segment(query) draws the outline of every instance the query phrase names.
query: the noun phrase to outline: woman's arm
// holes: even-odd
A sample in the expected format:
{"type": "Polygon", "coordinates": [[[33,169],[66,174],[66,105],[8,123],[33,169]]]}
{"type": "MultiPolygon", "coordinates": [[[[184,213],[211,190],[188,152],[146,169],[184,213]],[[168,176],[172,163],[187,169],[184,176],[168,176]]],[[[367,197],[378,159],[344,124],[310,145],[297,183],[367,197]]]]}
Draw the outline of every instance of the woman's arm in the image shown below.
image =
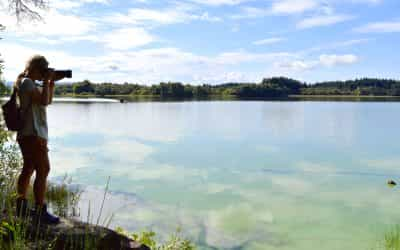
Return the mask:
{"type": "Polygon", "coordinates": [[[32,92],[32,103],[38,104],[46,106],[49,104],[49,84],[44,82],[42,90],[38,89],[40,88],[35,87],[32,92]]]}
{"type": "Polygon", "coordinates": [[[51,104],[53,100],[55,85],[55,83],[53,79],[51,82],[50,80],[49,87],[49,100],[48,104],[51,104]]]}
{"type": "Polygon", "coordinates": [[[33,89],[32,96],[32,102],[37,104],[44,105],[46,106],[50,104],[52,100],[52,93],[54,86],[54,82],[53,77],[54,79],[54,74],[50,71],[43,81],[43,86],[41,92],[40,89],[36,87],[33,89]]]}

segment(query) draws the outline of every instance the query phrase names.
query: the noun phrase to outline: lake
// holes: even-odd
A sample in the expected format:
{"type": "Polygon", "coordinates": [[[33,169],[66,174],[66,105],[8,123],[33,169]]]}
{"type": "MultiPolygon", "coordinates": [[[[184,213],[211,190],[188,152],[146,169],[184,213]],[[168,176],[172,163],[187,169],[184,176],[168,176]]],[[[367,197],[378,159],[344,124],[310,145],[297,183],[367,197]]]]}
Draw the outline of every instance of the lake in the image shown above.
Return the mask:
{"type": "Polygon", "coordinates": [[[154,230],[160,238],[167,237],[180,228],[183,234],[198,244],[200,249],[329,249],[371,249],[383,236],[384,232],[399,221],[399,189],[386,186],[388,179],[399,181],[400,173],[400,102],[259,101],[124,102],[77,102],[66,100],[49,106],[48,113],[50,132],[51,179],[59,181],[66,173],[76,183],[86,188],[81,205],[81,217],[86,218],[89,205],[95,221],[100,209],[104,186],[110,176],[109,192],[106,197],[102,220],[114,214],[111,227],[121,226],[131,231],[154,230]]]}

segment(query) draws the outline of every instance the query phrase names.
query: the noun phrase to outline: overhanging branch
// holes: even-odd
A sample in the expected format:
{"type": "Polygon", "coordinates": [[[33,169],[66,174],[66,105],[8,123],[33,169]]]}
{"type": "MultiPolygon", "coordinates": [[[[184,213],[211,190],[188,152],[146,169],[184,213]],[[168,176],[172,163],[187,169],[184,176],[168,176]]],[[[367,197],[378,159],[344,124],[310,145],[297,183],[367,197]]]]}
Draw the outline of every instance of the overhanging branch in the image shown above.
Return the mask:
{"type": "Polygon", "coordinates": [[[48,1],[44,0],[8,0],[9,5],[9,9],[12,14],[16,16],[18,22],[25,19],[30,20],[42,20],[42,18],[38,10],[42,9],[46,9],[48,6],[48,1]]]}

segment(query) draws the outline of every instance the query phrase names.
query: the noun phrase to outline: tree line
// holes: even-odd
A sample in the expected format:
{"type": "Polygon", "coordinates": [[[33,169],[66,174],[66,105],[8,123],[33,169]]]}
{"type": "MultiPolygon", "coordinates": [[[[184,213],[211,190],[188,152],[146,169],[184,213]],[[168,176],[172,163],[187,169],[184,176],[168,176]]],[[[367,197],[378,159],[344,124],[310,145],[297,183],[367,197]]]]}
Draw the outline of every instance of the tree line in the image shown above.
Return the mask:
{"type": "Polygon", "coordinates": [[[205,97],[223,95],[228,95],[240,97],[283,97],[292,94],[300,94],[300,91],[304,84],[298,81],[281,77],[265,79],[260,84],[250,83],[229,83],[218,85],[211,85],[207,84],[197,85],[184,84],[179,82],[162,82],[156,85],[151,86],[127,83],[122,84],[104,83],[95,84],[87,80],[71,84],[65,84],[57,85],[55,91],[55,95],[67,95],[71,94],[80,95],[94,95],[98,96],[119,95],[148,96],[171,97],[185,98],[198,97],[205,97]]]}
{"type": "MultiPolygon", "coordinates": [[[[118,84],[112,83],[94,83],[88,80],[69,84],[57,84],[55,90],[56,96],[75,95],[116,96],[125,96],[129,95],[134,96],[152,96],[164,98],[193,98],[217,96],[231,96],[239,98],[279,98],[286,97],[290,95],[343,95],[366,96],[400,96],[400,81],[387,79],[376,79],[368,78],[345,81],[332,81],[309,84],[296,80],[284,77],[264,78],[260,83],[228,83],[217,85],[211,85],[207,84],[197,85],[184,84],[179,82],[162,82],[156,85],[143,85],[131,83],[118,84]]],[[[10,92],[10,89],[0,82],[0,94],[6,94],[10,92]]]]}
{"type": "Polygon", "coordinates": [[[363,78],[363,79],[350,80],[346,81],[332,81],[317,83],[312,85],[308,85],[307,88],[302,89],[302,94],[307,95],[344,95],[367,96],[400,96],[400,81],[388,79],[363,78]]]}

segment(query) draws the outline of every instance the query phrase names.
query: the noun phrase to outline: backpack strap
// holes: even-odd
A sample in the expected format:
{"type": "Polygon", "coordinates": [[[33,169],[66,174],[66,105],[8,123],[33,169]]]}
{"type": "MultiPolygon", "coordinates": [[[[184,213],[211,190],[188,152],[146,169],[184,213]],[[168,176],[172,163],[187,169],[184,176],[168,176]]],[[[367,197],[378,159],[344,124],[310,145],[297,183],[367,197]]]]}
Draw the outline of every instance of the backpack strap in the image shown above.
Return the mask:
{"type": "Polygon", "coordinates": [[[18,91],[16,87],[14,85],[13,89],[12,94],[10,98],[10,101],[15,102],[16,102],[17,94],[18,91]]]}
{"type": "Polygon", "coordinates": [[[16,86],[14,86],[13,89],[12,96],[11,94],[11,99],[15,99],[17,94],[18,90],[16,86]]]}

